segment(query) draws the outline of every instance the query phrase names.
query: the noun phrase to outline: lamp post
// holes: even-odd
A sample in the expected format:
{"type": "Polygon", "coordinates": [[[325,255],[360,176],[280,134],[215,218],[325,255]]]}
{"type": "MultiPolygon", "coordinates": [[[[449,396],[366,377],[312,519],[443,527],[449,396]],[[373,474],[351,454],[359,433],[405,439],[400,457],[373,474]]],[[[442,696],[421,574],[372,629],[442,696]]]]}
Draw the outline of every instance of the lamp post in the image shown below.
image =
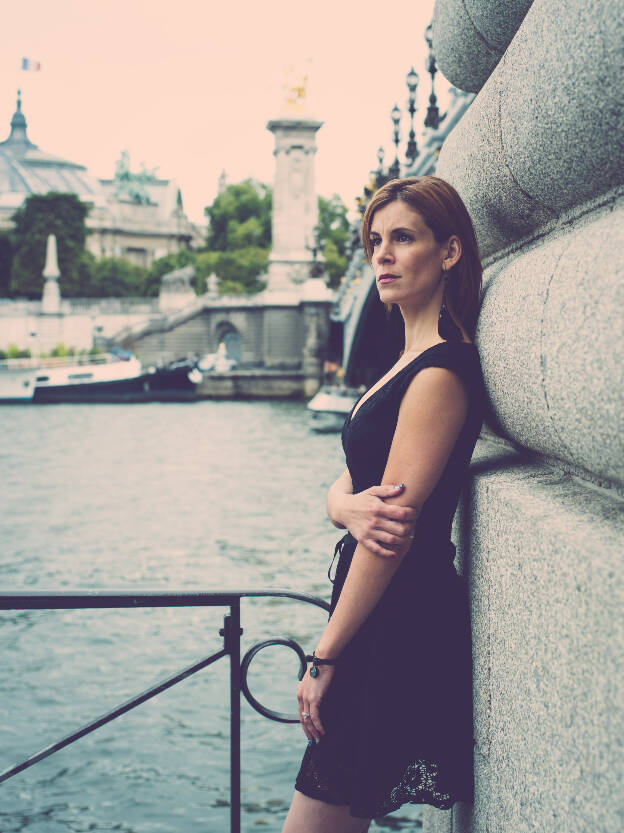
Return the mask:
{"type": "Polygon", "coordinates": [[[424,123],[426,127],[434,128],[434,130],[438,128],[441,120],[435,92],[435,76],[437,69],[435,56],[433,51],[432,34],[432,23],[425,29],[425,39],[429,49],[425,64],[427,71],[431,77],[431,91],[427,113],[424,123]]]}
{"type": "Polygon", "coordinates": [[[319,262],[318,255],[321,247],[320,244],[320,230],[317,224],[313,229],[306,244],[306,249],[312,254],[312,261],[310,265],[309,278],[318,278],[324,275],[324,269],[322,263],[319,262]]]}
{"type": "Polygon", "coordinates": [[[416,92],[419,80],[419,76],[412,67],[406,77],[406,83],[409,91],[408,104],[408,110],[410,118],[410,128],[406,152],[406,158],[408,165],[412,166],[419,153],[416,142],[414,127],[414,116],[416,109],[416,92]]]}
{"type": "Polygon", "coordinates": [[[401,117],[401,111],[396,103],[391,112],[391,117],[394,129],[394,135],[393,139],[395,146],[395,157],[394,161],[388,170],[388,174],[391,179],[399,178],[400,174],[400,164],[398,156],[398,149],[400,138],[400,134],[399,130],[401,117]]]}
{"type": "Polygon", "coordinates": [[[377,153],[378,166],[375,173],[375,177],[376,187],[379,188],[385,183],[386,179],[383,168],[384,156],[385,155],[383,146],[379,146],[377,153]]]}

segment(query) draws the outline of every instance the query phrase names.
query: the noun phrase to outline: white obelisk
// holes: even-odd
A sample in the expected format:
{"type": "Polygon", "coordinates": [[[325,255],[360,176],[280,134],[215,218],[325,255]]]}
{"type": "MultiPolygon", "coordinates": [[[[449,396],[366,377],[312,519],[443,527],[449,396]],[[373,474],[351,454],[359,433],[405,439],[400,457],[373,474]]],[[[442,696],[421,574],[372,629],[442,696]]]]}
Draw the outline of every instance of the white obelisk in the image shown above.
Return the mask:
{"type": "Polygon", "coordinates": [[[45,269],[43,271],[43,276],[45,280],[43,292],[41,310],[43,314],[59,314],[61,311],[61,296],[58,281],[60,274],[57,258],[57,242],[54,234],[49,234],[47,240],[45,269]]]}

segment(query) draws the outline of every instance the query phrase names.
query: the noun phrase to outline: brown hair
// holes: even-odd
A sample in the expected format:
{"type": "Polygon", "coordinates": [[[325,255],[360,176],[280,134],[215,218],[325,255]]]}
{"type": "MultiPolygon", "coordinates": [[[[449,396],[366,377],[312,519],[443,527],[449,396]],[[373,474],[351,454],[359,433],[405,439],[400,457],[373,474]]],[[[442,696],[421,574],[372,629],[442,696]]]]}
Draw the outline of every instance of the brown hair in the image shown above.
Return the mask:
{"type": "Polygon", "coordinates": [[[377,210],[394,201],[399,200],[404,202],[421,215],[425,223],[432,232],[438,245],[442,245],[454,234],[461,240],[462,252],[459,261],[447,272],[446,305],[453,319],[465,328],[470,337],[474,337],[479,309],[482,275],[482,269],[476,237],[471,219],[461,197],[449,183],[435,176],[425,176],[391,180],[376,191],[368,205],[363,219],[362,240],[365,253],[370,263],[373,253],[370,238],[373,216],[377,210]]]}

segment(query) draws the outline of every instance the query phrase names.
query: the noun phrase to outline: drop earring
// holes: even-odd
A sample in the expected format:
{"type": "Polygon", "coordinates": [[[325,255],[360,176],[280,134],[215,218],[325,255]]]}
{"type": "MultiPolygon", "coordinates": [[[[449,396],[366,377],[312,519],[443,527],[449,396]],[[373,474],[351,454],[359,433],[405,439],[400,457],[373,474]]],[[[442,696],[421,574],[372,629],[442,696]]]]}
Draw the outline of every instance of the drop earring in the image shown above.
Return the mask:
{"type": "Polygon", "coordinates": [[[448,274],[444,268],[443,273],[443,292],[438,323],[438,332],[441,338],[448,340],[463,340],[463,336],[460,329],[453,319],[446,305],[446,297],[448,274]]]}

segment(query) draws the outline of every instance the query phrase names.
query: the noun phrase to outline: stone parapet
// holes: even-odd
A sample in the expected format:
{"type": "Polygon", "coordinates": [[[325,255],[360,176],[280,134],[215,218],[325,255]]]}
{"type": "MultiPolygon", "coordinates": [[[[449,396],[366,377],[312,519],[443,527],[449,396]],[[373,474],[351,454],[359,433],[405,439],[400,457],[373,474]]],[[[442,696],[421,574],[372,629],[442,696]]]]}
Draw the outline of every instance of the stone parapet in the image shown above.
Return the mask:
{"type": "MultiPolygon", "coordinates": [[[[621,80],[616,70],[620,66],[624,26],[619,0],[576,0],[564,13],[555,15],[552,0],[535,0],[505,54],[457,127],[452,131],[441,151],[437,174],[452,183],[459,191],[473,217],[482,254],[486,257],[559,217],[564,212],[623,183],[624,129],[624,109],[621,105],[621,80]]],[[[459,47],[451,36],[442,39],[449,49],[459,47]]]]}
{"type": "Polygon", "coordinates": [[[471,604],[474,666],[475,806],[457,804],[451,812],[424,809],[425,833],[551,832],[618,833],[621,829],[623,762],[617,739],[622,737],[622,702],[616,681],[623,676],[621,613],[624,595],[621,573],[621,543],[624,536],[624,517],[617,495],[606,490],[587,488],[587,484],[550,466],[526,460],[498,443],[479,441],[471,468],[473,477],[464,494],[453,537],[458,549],[458,563],[468,582],[471,604]]]}
{"type": "Polygon", "coordinates": [[[485,289],[476,336],[491,407],[489,422],[492,428],[516,444],[556,458],[598,478],[624,485],[624,423],[621,397],[624,389],[624,346],[621,311],[624,306],[624,249],[615,242],[621,240],[624,217],[624,198],[614,199],[569,223],[561,223],[551,234],[492,264],[485,272],[485,289]]]}
{"type": "Polygon", "coordinates": [[[483,85],[501,58],[505,50],[514,36],[533,0],[499,0],[495,4],[490,0],[436,0],[433,19],[433,41],[436,58],[442,72],[457,87],[468,92],[477,92],[483,85]]]}

